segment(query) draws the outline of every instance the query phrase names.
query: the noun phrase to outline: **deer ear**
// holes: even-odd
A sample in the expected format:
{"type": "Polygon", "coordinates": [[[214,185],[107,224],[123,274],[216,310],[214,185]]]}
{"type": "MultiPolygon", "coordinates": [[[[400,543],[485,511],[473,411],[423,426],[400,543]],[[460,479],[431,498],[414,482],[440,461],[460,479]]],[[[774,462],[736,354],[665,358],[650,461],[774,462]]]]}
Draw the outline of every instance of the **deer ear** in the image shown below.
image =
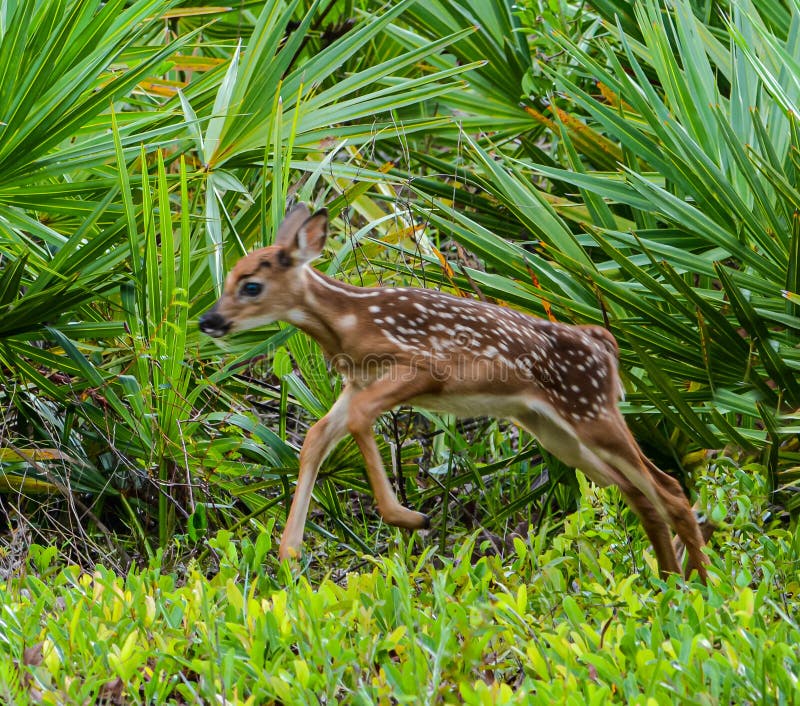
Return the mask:
{"type": "Polygon", "coordinates": [[[296,233],[295,240],[290,252],[293,262],[297,264],[303,264],[312,260],[320,255],[327,239],[328,213],[326,208],[318,210],[304,221],[296,233]]]}
{"type": "Polygon", "coordinates": [[[275,235],[273,243],[289,250],[293,249],[296,235],[299,229],[310,216],[310,212],[307,206],[303,203],[299,203],[290,208],[275,235]]]}

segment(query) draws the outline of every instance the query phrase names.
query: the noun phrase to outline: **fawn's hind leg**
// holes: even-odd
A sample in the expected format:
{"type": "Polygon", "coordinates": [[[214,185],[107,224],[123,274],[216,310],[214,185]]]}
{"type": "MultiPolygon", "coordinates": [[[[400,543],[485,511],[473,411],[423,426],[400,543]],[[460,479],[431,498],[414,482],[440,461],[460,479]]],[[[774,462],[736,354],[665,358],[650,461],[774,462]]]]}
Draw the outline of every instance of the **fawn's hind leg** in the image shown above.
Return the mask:
{"type": "Polygon", "coordinates": [[[602,486],[617,485],[626,501],[639,518],[652,545],[657,558],[660,574],[680,573],[680,568],[673,546],[666,513],[655,507],[651,499],[659,497],[655,484],[645,467],[626,473],[615,462],[615,454],[599,454],[584,442],[576,428],[555,416],[532,412],[519,419],[519,423],[535,435],[543,447],[567,464],[580,470],[593,481],[602,486]],[[632,482],[630,475],[634,475],[637,483],[632,482]],[[645,486],[648,492],[641,490],[640,485],[645,486]]]}

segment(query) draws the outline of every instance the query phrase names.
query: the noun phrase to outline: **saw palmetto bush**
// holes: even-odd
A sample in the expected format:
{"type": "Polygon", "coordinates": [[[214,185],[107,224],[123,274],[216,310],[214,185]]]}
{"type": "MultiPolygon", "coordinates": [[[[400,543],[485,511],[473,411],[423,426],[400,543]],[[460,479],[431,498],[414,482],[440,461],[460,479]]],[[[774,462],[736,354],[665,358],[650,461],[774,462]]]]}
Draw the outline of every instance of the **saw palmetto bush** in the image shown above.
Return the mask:
{"type": "MultiPolygon", "coordinates": [[[[526,147],[526,136],[539,134],[533,125],[514,140],[500,133],[476,136],[465,129],[458,158],[421,160],[447,176],[413,180],[418,208],[440,229],[483,258],[487,272],[469,272],[471,280],[488,295],[564,319],[607,324],[620,340],[629,395],[627,409],[635,414],[638,431],[657,447],[681,453],[698,448],[767,449],[773,486],[790,489],[796,478],[797,447],[784,416],[800,404],[799,237],[798,228],[796,43],[800,17],[797,7],[782,8],[783,25],[758,4],[743,2],[715,4],[712,23],[689,2],[642,2],[629,7],[627,21],[608,13],[596,40],[587,43],[583,34],[554,31],[548,37],[568,59],[563,66],[533,56],[529,75],[550,81],[547,96],[524,94],[530,82],[520,82],[520,111],[547,128],[548,160],[537,160],[526,147]]],[[[541,18],[537,3],[531,3],[518,21],[534,33],[541,18]]],[[[480,116],[484,100],[476,92],[472,111],[480,116]]],[[[486,41],[501,40],[487,24],[486,41]]],[[[460,100],[452,108],[470,111],[460,100]]]]}
{"type": "MultiPolygon", "coordinates": [[[[174,532],[201,539],[209,526],[259,526],[282,517],[297,470],[297,448],[308,425],[327,411],[342,384],[329,373],[318,348],[288,326],[276,325],[217,344],[196,332],[195,319],[215,300],[227,268],[245,251],[268,242],[290,198],[328,205],[335,232],[320,265],[327,273],[361,284],[401,281],[473,292],[556,319],[607,324],[620,340],[628,397],[625,409],[648,448],[676,461],[694,451],[728,446],[766,454],[774,490],[792,485],[800,460],[787,413],[798,407],[798,249],[796,151],[798,9],[778,2],[780,12],[747,3],[567,3],[399,2],[264,1],[227,9],[180,2],[60,3],[27,0],[0,8],[0,67],[3,71],[0,136],[0,363],[4,377],[0,426],[0,487],[4,509],[71,533],[89,525],[111,546],[116,536],[133,536],[142,552],[169,545],[174,532]]],[[[498,532],[545,517],[528,507],[533,500],[569,507],[578,491],[573,479],[509,426],[480,422],[464,427],[447,418],[401,413],[382,419],[382,451],[400,489],[414,505],[442,510],[442,544],[452,509],[459,524],[473,516],[498,532]]],[[[386,540],[368,511],[358,532],[353,491],[367,489],[356,446],[345,440],[323,466],[312,525],[357,551],[381,549],[386,540]]]]}
{"type": "MultiPolygon", "coordinates": [[[[204,530],[209,517],[252,519],[290,496],[297,451],[287,442],[286,407],[300,410],[303,424],[325,413],[336,391],[318,350],[278,327],[239,338],[223,351],[197,332],[194,320],[216,297],[227,265],[248,249],[269,240],[272,226],[282,218],[291,187],[297,198],[327,202],[334,216],[368,190],[382,172],[353,162],[360,148],[448,124],[447,118],[422,116],[398,122],[393,112],[461,88],[468,65],[410,74],[406,69],[439,52],[465,32],[365,64],[359,58],[411,3],[403,2],[378,15],[338,16],[329,3],[267,2],[232,15],[225,8],[198,8],[163,2],[55,4],[32,0],[5,7],[0,56],[5,72],[3,130],[0,139],[3,256],[0,277],[0,362],[3,367],[2,477],[9,510],[24,516],[42,509],[56,526],[94,524],[110,543],[113,532],[131,533],[148,549],[154,528],[163,547],[175,529],[204,530]],[[275,396],[281,417],[276,429],[267,428],[253,413],[252,399],[275,396]],[[288,368],[270,380],[271,366],[252,365],[284,344],[288,368]],[[42,502],[50,494],[66,496],[66,504],[42,502]],[[255,373],[267,373],[266,387],[255,373]]],[[[364,489],[353,444],[345,444],[330,460],[346,483],[364,489]]],[[[344,516],[336,489],[320,484],[334,518],[344,516]]],[[[399,464],[408,463],[413,444],[395,453],[399,464]]]]}

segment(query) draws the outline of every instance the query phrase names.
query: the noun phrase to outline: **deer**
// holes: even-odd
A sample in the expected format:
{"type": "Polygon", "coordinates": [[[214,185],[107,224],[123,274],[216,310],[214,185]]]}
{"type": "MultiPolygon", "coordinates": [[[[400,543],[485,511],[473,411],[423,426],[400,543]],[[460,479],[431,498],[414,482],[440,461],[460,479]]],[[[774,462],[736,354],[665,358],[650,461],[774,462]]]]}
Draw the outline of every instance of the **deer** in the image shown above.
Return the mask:
{"type": "Polygon", "coordinates": [[[385,471],[372,428],[381,414],[405,404],[440,413],[509,419],[533,435],[541,447],[600,486],[617,486],[624,500],[640,520],[654,551],[661,577],[681,573],[678,546],[682,544],[687,555],[685,578],[694,572],[705,583],[708,559],[703,550],[706,538],[679,482],[648,459],[636,442],[617,405],[624,392],[619,374],[618,347],[615,337],[603,326],[561,323],[523,313],[512,308],[431,289],[400,286],[359,287],[331,278],[310,265],[322,253],[328,234],[327,209],[312,212],[302,202],[289,210],[276,232],[272,244],[243,256],[227,275],[220,299],[197,320],[201,331],[215,338],[279,321],[288,322],[318,341],[332,368],[344,377],[342,391],[326,415],[309,428],[300,451],[298,480],[278,550],[279,559],[296,560],[301,555],[305,524],[319,467],[336,444],[350,433],[360,449],[380,517],[387,524],[416,531],[430,526],[430,517],[401,505],[385,471]]]}

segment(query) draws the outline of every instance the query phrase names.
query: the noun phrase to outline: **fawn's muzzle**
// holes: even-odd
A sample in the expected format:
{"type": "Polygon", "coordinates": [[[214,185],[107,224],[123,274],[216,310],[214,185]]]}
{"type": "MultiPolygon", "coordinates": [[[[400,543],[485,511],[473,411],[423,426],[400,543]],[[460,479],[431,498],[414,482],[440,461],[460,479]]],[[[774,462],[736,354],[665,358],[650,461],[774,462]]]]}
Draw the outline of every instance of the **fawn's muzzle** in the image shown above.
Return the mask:
{"type": "Polygon", "coordinates": [[[231,327],[231,323],[227,321],[213,308],[201,316],[198,323],[201,331],[213,337],[221,337],[228,333],[231,327]]]}

